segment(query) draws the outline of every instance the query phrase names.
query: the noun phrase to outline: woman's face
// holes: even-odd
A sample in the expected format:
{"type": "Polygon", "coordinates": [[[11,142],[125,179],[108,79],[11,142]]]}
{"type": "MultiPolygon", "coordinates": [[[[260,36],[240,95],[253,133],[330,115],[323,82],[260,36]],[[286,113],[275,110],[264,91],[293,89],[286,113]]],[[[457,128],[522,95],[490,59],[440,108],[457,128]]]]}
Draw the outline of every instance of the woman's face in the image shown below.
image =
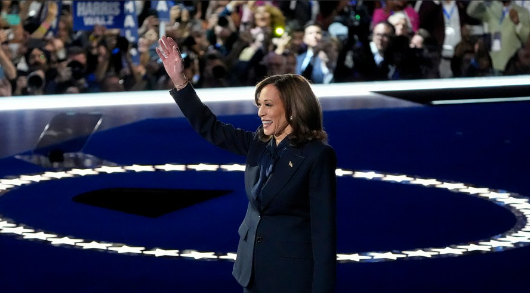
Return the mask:
{"type": "Polygon", "coordinates": [[[283,139],[287,134],[291,133],[292,129],[287,120],[284,106],[282,101],[280,98],[280,92],[274,85],[270,84],[262,89],[257,103],[258,109],[258,115],[261,119],[265,136],[266,135],[275,135],[276,139],[279,140],[283,139]]]}
{"type": "Polygon", "coordinates": [[[258,27],[270,27],[271,25],[271,17],[269,12],[267,12],[266,8],[263,6],[259,6],[256,11],[254,15],[255,25],[258,27]]]}
{"type": "Polygon", "coordinates": [[[404,35],[408,35],[409,28],[407,23],[406,19],[400,19],[394,24],[393,24],[395,28],[395,33],[397,36],[404,35]]]}

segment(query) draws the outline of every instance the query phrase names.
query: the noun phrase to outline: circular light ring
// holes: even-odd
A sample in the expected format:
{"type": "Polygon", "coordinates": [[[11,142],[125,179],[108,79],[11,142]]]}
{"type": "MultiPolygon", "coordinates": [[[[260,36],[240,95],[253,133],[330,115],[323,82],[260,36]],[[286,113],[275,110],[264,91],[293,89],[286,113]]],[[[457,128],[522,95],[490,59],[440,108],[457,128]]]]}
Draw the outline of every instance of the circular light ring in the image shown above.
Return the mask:
{"type": "MultiPolygon", "coordinates": [[[[349,254],[337,253],[338,262],[376,262],[409,259],[420,259],[442,257],[454,257],[474,253],[485,253],[496,252],[523,247],[530,245],[530,224],[528,220],[530,213],[530,204],[527,198],[520,195],[502,190],[494,190],[453,182],[445,182],[434,179],[430,179],[394,174],[387,174],[371,171],[358,171],[342,169],[336,169],[336,177],[342,177],[384,181],[394,183],[421,185],[425,187],[445,189],[450,191],[472,196],[487,200],[511,211],[516,216],[516,223],[510,230],[486,239],[442,247],[419,248],[414,250],[406,251],[395,250],[349,254]]],[[[0,214],[0,234],[8,234],[23,239],[46,242],[53,245],[58,245],[76,248],[139,255],[192,259],[199,260],[225,260],[234,261],[237,255],[231,252],[225,253],[190,250],[170,250],[155,248],[136,247],[117,243],[101,242],[83,239],[79,239],[44,231],[37,231],[25,225],[3,218],[0,214]]],[[[200,164],[190,165],[164,164],[160,165],[104,166],[91,169],[73,169],[65,171],[43,173],[0,179],[0,196],[13,189],[48,180],[58,180],[77,177],[90,176],[106,173],[178,171],[225,172],[240,172],[245,170],[245,166],[237,164],[227,165],[200,164]]]]}

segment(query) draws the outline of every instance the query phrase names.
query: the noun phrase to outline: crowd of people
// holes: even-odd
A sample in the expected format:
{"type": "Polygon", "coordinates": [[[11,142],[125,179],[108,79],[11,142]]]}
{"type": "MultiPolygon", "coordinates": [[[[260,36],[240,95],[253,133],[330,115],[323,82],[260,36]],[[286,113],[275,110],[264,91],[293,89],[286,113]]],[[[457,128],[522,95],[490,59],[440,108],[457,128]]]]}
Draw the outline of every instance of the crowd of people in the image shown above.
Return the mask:
{"type": "Polygon", "coordinates": [[[131,43],[121,29],[113,29],[98,25],[89,30],[73,30],[72,1],[1,1],[0,34],[0,97],[30,95],[172,89],[173,84],[167,77],[155,49],[161,32],[177,41],[183,54],[187,75],[196,88],[252,86],[267,76],[285,73],[301,74],[316,84],[364,81],[512,75],[530,74],[530,21],[528,1],[232,1],[173,1],[169,13],[170,21],[160,21],[153,1],[135,1],[139,40],[131,43]]]}

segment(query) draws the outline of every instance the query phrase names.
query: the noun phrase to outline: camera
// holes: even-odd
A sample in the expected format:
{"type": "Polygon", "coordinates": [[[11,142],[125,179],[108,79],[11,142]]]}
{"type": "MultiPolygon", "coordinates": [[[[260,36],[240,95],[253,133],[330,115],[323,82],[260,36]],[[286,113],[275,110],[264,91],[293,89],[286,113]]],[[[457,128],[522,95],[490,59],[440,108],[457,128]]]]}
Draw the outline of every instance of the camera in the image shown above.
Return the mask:
{"type": "Polygon", "coordinates": [[[67,64],[67,67],[71,68],[72,78],[75,80],[79,80],[83,78],[84,76],[84,67],[80,62],[73,60],[67,64]]]}
{"type": "Polygon", "coordinates": [[[27,85],[28,89],[39,90],[43,88],[44,86],[45,81],[36,71],[32,72],[27,76],[27,85]]]}

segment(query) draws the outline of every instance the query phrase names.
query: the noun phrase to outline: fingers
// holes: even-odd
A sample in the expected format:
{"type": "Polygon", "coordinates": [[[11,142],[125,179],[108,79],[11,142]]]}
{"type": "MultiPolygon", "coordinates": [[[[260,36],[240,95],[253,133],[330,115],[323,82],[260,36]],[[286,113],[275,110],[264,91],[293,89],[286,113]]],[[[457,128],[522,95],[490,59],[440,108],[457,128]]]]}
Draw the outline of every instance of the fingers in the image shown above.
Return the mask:
{"type": "Polygon", "coordinates": [[[167,37],[166,39],[168,43],[171,48],[175,48],[179,55],[180,55],[180,50],[177,44],[171,37],[167,37]]]}
{"type": "Polygon", "coordinates": [[[160,38],[158,42],[159,42],[160,47],[159,47],[163,54],[166,56],[169,54],[169,50],[166,44],[166,37],[164,36],[161,37],[163,38],[160,38]]]}
{"type": "Polygon", "coordinates": [[[166,59],[174,54],[176,59],[180,60],[181,59],[181,53],[179,48],[176,42],[170,37],[162,36],[158,41],[160,46],[156,48],[159,55],[162,60],[166,59]]]}
{"type": "Polygon", "coordinates": [[[174,40],[170,37],[162,36],[159,40],[160,49],[164,56],[168,56],[172,53],[174,52],[180,55],[180,51],[178,46],[174,40]]]}
{"type": "Polygon", "coordinates": [[[166,57],[157,46],[155,49],[159,57],[162,61],[166,59],[166,57]]]}

